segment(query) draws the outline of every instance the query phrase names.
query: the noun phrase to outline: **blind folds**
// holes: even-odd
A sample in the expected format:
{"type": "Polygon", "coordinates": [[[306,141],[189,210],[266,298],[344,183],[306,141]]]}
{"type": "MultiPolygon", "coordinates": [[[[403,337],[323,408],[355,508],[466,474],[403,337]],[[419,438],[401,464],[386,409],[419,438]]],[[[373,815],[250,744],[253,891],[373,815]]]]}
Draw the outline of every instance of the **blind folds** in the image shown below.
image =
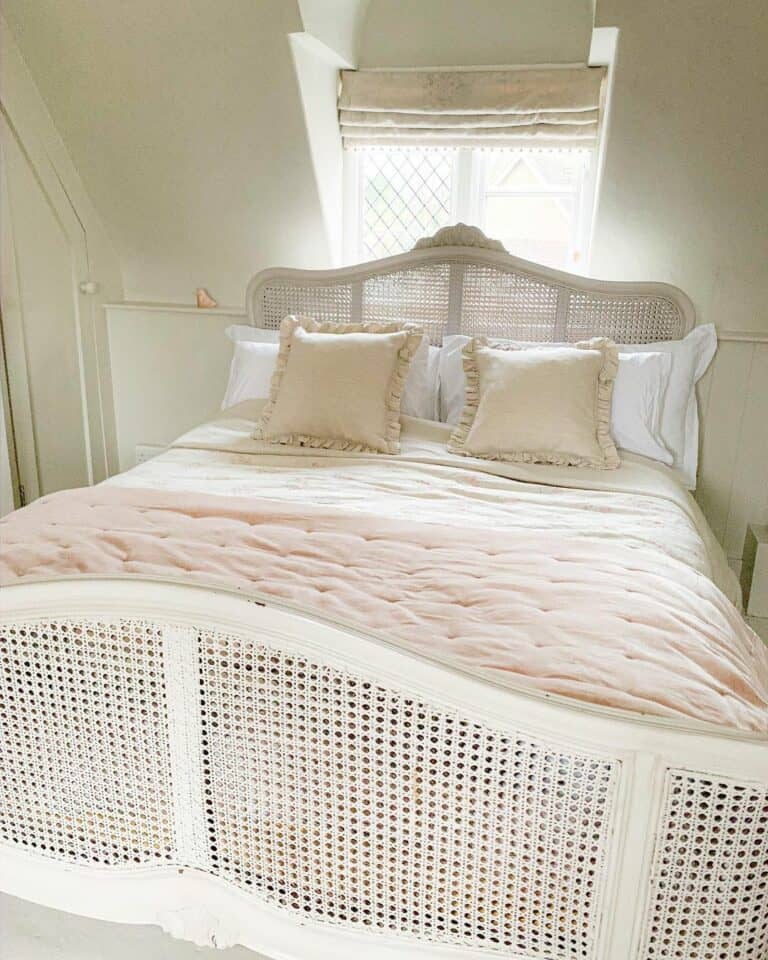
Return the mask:
{"type": "Polygon", "coordinates": [[[339,100],[339,116],[344,147],[371,146],[517,147],[526,146],[575,147],[594,148],[599,130],[602,85],[605,74],[604,67],[570,66],[461,71],[447,70],[342,70],[339,100]]]}

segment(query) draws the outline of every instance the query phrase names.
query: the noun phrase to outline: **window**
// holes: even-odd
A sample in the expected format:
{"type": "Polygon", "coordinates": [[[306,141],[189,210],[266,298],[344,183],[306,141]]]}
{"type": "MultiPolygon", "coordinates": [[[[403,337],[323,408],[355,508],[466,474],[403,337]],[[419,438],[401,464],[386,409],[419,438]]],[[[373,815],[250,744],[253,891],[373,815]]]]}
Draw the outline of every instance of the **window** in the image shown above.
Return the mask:
{"type": "Polygon", "coordinates": [[[419,238],[432,234],[442,226],[461,220],[479,226],[490,237],[500,240],[511,254],[573,273],[586,269],[594,189],[594,151],[583,149],[437,149],[402,147],[369,147],[346,153],[346,252],[348,261],[369,260],[408,251],[419,238]]]}
{"type": "Polygon", "coordinates": [[[400,253],[411,248],[420,237],[431,234],[454,219],[455,203],[454,199],[456,152],[421,149],[371,149],[355,154],[359,164],[359,254],[361,259],[375,259],[400,253]]]}

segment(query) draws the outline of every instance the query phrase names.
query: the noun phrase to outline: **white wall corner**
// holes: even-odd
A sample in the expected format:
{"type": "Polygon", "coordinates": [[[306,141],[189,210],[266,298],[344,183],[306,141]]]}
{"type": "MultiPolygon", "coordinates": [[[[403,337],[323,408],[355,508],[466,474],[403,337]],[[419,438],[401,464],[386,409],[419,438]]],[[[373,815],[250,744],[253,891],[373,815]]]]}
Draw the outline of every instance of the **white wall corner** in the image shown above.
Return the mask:
{"type": "Polygon", "coordinates": [[[339,70],[350,67],[350,63],[341,57],[329,46],[312,34],[303,32],[289,34],[290,47],[301,101],[314,178],[322,212],[324,228],[333,267],[341,264],[343,219],[342,188],[343,154],[337,108],[339,70]]]}
{"type": "Polygon", "coordinates": [[[619,32],[619,27],[593,27],[588,60],[588,66],[609,66],[613,65],[618,44],[619,32]]]}
{"type": "Polygon", "coordinates": [[[357,64],[360,38],[362,27],[370,0],[297,0],[304,31],[330,49],[342,61],[339,65],[345,68],[354,68],[357,64]]]}
{"type": "Polygon", "coordinates": [[[593,27],[588,61],[589,66],[606,66],[606,77],[602,92],[602,111],[601,126],[598,144],[594,180],[593,206],[587,248],[589,252],[589,261],[585,266],[588,272],[591,265],[591,258],[596,225],[598,221],[602,184],[606,154],[610,136],[611,115],[619,39],[619,27],[593,27]]]}

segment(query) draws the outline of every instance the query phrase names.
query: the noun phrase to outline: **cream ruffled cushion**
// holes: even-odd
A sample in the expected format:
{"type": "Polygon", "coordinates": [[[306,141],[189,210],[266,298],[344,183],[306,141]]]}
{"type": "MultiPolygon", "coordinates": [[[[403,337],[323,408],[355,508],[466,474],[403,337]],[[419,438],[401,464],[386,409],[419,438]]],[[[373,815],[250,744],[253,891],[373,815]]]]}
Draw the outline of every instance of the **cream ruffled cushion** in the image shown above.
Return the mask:
{"type": "Polygon", "coordinates": [[[398,323],[334,323],[290,316],[281,321],[280,345],[268,401],[254,431],[255,438],[277,443],[345,450],[390,453],[399,452],[401,398],[410,362],[423,339],[422,330],[398,323]]]}
{"type": "Polygon", "coordinates": [[[471,340],[463,349],[463,359],[466,381],[466,401],[460,421],[449,442],[451,452],[489,459],[606,468],[617,468],[620,462],[610,431],[611,397],[618,366],[618,353],[614,344],[602,337],[570,346],[539,348],[508,346],[490,347],[484,337],[471,340]]]}

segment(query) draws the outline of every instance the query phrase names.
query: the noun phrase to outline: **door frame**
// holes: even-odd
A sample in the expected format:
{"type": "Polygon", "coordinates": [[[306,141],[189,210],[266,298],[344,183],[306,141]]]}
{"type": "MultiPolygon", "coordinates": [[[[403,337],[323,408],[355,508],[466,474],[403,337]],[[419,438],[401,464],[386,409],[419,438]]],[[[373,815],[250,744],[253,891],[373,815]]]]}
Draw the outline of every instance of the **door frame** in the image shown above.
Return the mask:
{"type": "MultiPolygon", "coordinates": [[[[99,355],[92,298],[80,285],[91,277],[86,230],[43,147],[33,135],[28,141],[23,140],[4,103],[0,99],[0,141],[11,136],[27,163],[69,244],[71,273],[71,289],[75,335],[77,344],[81,414],[85,452],[85,468],[89,484],[105,479],[108,473],[108,465],[99,371],[99,355]]],[[[6,294],[2,320],[9,410],[18,466],[18,485],[23,488],[24,500],[28,502],[40,495],[40,479],[33,413],[30,398],[27,353],[25,344],[24,309],[14,239],[13,211],[7,174],[7,164],[3,162],[1,189],[6,221],[4,243],[8,244],[6,253],[9,263],[7,282],[11,288],[6,294]]]]}
{"type": "Polygon", "coordinates": [[[40,483],[34,422],[32,412],[24,331],[23,310],[13,234],[13,220],[5,154],[5,135],[13,135],[13,129],[0,102],[0,205],[3,209],[4,226],[0,240],[4,247],[2,255],[8,270],[2,277],[4,293],[0,307],[0,340],[2,344],[3,361],[1,370],[3,398],[7,403],[4,413],[6,418],[10,460],[16,464],[14,500],[18,506],[36,499],[40,494],[40,483]],[[15,370],[13,379],[7,374],[10,369],[15,370]],[[10,444],[15,448],[11,454],[10,444]]]}
{"type": "MultiPolygon", "coordinates": [[[[2,306],[0,302],[0,409],[2,413],[2,422],[0,426],[5,447],[4,455],[7,460],[8,476],[10,487],[12,509],[16,509],[26,504],[26,493],[20,480],[15,429],[11,408],[6,360],[6,354],[3,331],[3,318],[2,306]]],[[[1,505],[0,515],[6,513],[5,504],[1,505]]],[[[0,483],[5,482],[0,478],[0,483]]]]}

